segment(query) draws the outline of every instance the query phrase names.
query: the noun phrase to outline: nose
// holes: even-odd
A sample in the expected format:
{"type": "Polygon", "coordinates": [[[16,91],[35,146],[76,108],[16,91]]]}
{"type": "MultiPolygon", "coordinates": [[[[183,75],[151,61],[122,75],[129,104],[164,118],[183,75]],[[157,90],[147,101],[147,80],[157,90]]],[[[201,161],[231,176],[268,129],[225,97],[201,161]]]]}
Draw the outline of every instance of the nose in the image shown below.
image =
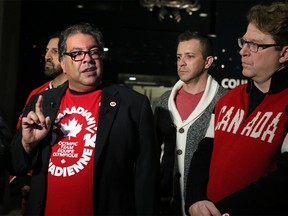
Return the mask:
{"type": "Polygon", "coordinates": [[[47,50],[45,54],[45,59],[47,60],[48,59],[52,59],[51,50],[47,50]]]}
{"type": "Polygon", "coordinates": [[[181,57],[182,58],[178,58],[178,65],[181,66],[186,64],[185,59],[181,57]]]}
{"type": "Polygon", "coordinates": [[[91,57],[89,52],[86,52],[84,57],[83,62],[87,62],[96,61],[91,57]]]}
{"type": "Polygon", "coordinates": [[[240,55],[243,56],[249,55],[251,51],[250,50],[248,46],[249,45],[245,43],[244,45],[243,43],[243,45],[239,52],[240,55]]]}

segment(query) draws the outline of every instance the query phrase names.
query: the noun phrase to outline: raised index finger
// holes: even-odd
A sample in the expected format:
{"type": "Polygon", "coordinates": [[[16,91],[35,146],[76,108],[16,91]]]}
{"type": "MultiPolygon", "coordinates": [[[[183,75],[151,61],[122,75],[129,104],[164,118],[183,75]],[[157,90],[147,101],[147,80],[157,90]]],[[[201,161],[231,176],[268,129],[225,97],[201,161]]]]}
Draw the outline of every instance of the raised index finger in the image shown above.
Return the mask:
{"type": "Polygon", "coordinates": [[[36,114],[41,113],[42,115],[43,111],[43,96],[41,95],[40,94],[35,105],[35,110],[36,114]]]}
{"type": "Polygon", "coordinates": [[[35,111],[36,115],[38,118],[38,124],[43,125],[41,126],[45,126],[46,122],[45,121],[45,117],[43,111],[43,100],[44,100],[42,95],[39,95],[39,96],[35,105],[35,111]]]}

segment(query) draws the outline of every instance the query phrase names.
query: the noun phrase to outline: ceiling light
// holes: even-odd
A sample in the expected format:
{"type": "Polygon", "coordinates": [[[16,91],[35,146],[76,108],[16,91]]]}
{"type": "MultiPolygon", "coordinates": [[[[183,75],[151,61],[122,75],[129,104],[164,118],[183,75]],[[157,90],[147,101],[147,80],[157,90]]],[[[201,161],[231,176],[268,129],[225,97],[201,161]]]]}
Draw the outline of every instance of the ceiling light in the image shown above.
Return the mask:
{"type": "Polygon", "coordinates": [[[187,11],[185,12],[191,16],[194,11],[198,11],[200,8],[199,0],[139,0],[141,5],[146,8],[150,11],[154,11],[155,8],[158,8],[159,12],[158,16],[160,21],[164,20],[167,14],[169,18],[174,18],[175,22],[180,22],[181,20],[181,13],[180,15],[181,10],[187,11]]]}

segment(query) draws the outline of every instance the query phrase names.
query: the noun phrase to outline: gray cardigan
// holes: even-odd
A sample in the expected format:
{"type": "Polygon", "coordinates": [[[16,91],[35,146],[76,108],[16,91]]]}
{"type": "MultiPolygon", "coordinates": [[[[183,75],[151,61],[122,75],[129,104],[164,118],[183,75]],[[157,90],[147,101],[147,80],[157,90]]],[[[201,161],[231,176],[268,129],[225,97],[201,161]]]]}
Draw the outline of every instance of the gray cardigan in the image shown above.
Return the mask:
{"type": "MultiPolygon", "coordinates": [[[[175,214],[180,215],[182,214],[181,205],[181,198],[179,180],[180,179],[176,157],[177,157],[176,142],[176,129],[174,124],[171,118],[171,113],[168,107],[168,101],[172,90],[166,92],[161,96],[155,109],[154,117],[155,117],[156,132],[159,148],[163,144],[161,165],[160,182],[161,183],[160,192],[161,199],[164,199],[172,203],[174,211],[176,211],[175,214]]],[[[211,102],[201,115],[189,128],[187,132],[187,137],[185,153],[184,180],[184,188],[185,188],[187,177],[191,159],[198,146],[199,142],[204,138],[207,130],[214,107],[219,98],[225,94],[227,90],[220,86],[219,86],[218,90],[215,95],[211,102]]]]}

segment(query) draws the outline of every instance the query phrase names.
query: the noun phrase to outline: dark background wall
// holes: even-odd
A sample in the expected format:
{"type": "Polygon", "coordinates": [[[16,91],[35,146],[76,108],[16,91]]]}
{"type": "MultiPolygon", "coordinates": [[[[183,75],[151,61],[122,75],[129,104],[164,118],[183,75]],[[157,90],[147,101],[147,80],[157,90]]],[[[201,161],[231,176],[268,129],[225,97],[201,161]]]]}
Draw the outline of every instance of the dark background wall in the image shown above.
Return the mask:
{"type": "Polygon", "coordinates": [[[260,2],[272,2],[267,0],[199,0],[202,8],[190,16],[185,11],[181,11],[181,21],[177,23],[174,19],[166,18],[161,22],[158,18],[158,7],[151,12],[142,6],[139,0],[3,0],[0,5],[0,14],[2,18],[1,31],[1,56],[0,60],[2,89],[1,90],[2,97],[0,107],[6,113],[9,124],[13,127],[30,91],[47,80],[43,73],[44,61],[44,52],[48,36],[55,31],[59,31],[71,24],[79,22],[90,22],[99,27],[103,34],[106,46],[110,50],[106,53],[104,74],[111,80],[118,81],[118,74],[128,74],[156,76],[176,76],[176,50],[178,34],[186,29],[195,30],[214,35],[215,53],[216,60],[210,72],[224,87],[233,87],[234,83],[240,82],[244,79],[241,74],[241,64],[238,52],[237,38],[245,33],[246,25],[245,13],[250,6],[260,2]],[[208,17],[199,17],[200,13],[207,13],[208,17]],[[76,6],[80,4],[84,6],[80,9],[76,6]]]}

